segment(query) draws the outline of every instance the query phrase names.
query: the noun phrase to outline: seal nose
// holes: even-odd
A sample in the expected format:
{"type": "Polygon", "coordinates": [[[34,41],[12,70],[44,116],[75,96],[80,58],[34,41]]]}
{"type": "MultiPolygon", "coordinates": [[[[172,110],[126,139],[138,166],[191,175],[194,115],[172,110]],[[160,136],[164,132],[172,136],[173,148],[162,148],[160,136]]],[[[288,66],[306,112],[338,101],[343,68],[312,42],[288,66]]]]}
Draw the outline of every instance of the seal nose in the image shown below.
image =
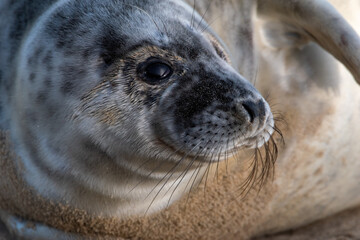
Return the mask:
{"type": "Polygon", "coordinates": [[[255,118],[258,114],[258,112],[259,112],[257,107],[256,104],[250,101],[247,101],[242,103],[243,108],[246,110],[250,118],[250,121],[252,124],[255,118]]]}
{"type": "Polygon", "coordinates": [[[258,118],[260,123],[264,121],[266,113],[265,109],[265,105],[263,101],[261,100],[257,101],[257,102],[250,100],[246,100],[239,103],[238,104],[238,113],[236,114],[240,114],[240,112],[244,112],[244,109],[249,118],[249,122],[252,123],[254,122],[256,118],[258,118]]]}

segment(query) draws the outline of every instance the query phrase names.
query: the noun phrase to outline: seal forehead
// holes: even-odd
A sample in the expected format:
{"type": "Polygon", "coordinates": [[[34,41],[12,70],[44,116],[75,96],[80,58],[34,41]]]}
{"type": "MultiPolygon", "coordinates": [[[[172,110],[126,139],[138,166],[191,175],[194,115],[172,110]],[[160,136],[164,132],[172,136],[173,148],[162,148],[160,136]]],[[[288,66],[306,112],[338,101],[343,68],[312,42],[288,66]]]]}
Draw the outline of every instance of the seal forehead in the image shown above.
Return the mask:
{"type": "MultiPolygon", "coordinates": [[[[131,48],[148,43],[160,46],[165,45],[171,39],[176,39],[189,42],[188,37],[194,36],[184,26],[191,26],[192,13],[178,2],[172,1],[143,1],[121,2],[107,1],[95,2],[91,4],[86,4],[79,1],[73,1],[58,9],[51,18],[47,25],[47,33],[57,40],[56,45],[59,48],[65,48],[68,50],[79,50],[89,48],[94,49],[100,45],[106,49],[111,49],[119,58],[131,48]],[[176,16],[164,10],[166,8],[175,8],[177,13],[176,16]]],[[[204,30],[203,26],[197,25],[198,30],[204,30]]]]}

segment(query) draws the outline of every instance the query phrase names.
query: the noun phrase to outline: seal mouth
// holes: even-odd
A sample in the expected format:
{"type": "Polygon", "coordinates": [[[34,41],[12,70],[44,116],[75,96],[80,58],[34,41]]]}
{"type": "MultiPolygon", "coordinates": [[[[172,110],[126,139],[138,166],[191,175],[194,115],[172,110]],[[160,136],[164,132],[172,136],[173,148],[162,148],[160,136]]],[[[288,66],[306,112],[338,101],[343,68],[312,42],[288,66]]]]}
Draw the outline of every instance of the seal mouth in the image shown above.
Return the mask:
{"type": "MultiPolygon", "coordinates": [[[[246,149],[256,149],[260,148],[271,139],[272,135],[274,132],[274,121],[271,114],[262,126],[255,125],[244,134],[241,132],[233,132],[229,135],[221,134],[218,133],[223,130],[220,126],[219,128],[211,131],[207,129],[205,131],[202,126],[195,126],[196,132],[191,134],[183,132],[177,136],[179,137],[169,139],[158,135],[156,139],[156,144],[160,145],[172,152],[173,156],[190,159],[193,161],[212,162],[224,160],[235,155],[240,151],[246,149]]],[[[177,135],[175,132],[168,135],[177,135]]]]}

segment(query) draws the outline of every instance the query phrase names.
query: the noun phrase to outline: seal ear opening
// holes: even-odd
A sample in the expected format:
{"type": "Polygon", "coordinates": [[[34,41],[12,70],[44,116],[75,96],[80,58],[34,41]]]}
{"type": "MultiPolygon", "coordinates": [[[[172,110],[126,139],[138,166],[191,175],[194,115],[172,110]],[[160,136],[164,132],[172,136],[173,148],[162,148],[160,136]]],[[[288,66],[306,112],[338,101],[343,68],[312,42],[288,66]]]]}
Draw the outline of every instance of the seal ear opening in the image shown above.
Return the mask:
{"type": "Polygon", "coordinates": [[[281,21],[296,27],[298,31],[309,39],[317,43],[344,64],[352,74],[357,82],[360,84],[360,38],[355,31],[330,3],[325,0],[258,0],[257,12],[260,17],[268,20],[281,21]]]}

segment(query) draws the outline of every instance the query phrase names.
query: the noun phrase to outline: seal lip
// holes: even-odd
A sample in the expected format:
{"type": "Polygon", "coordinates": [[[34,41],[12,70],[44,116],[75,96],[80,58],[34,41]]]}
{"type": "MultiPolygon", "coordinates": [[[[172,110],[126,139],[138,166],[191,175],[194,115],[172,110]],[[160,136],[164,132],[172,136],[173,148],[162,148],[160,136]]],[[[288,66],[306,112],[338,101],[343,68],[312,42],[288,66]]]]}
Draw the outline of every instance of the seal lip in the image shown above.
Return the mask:
{"type": "Polygon", "coordinates": [[[209,158],[205,156],[214,155],[212,154],[191,154],[191,151],[186,152],[182,151],[181,147],[176,149],[176,148],[159,137],[156,138],[156,144],[161,146],[167,149],[172,152],[172,157],[177,156],[181,159],[177,159],[179,160],[184,161],[188,160],[190,161],[206,163],[226,160],[226,159],[237,155],[242,150],[249,150],[254,149],[257,145],[257,138],[256,136],[254,137],[248,137],[242,140],[243,144],[238,145],[240,144],[234,145],[234,146],[223,151],[221,150],[225,147],[219,147],[215,148],[216,156],[215,158],[209,158]],[[256,144],[244,144],[248,142],[253,140],[256,144]]]}
{"type": "MultiPolygon", "coordinates": [[[[184,161],[188,160],[196,162],[209,162],[207,159],[200,155],[198,156],[194,159],[194,156],[183,151],[181,151],[181,148],[176,149],[175,147],[169,144],[165,141],[159,137],[156,137],[156,144],[161,146],[171,151],[172,158],[176,157],[176,155],[179,159],[174,160],[177,161],[184,161]]],[[[168,160],[171,158],[167,158],[168,160]]]]}

